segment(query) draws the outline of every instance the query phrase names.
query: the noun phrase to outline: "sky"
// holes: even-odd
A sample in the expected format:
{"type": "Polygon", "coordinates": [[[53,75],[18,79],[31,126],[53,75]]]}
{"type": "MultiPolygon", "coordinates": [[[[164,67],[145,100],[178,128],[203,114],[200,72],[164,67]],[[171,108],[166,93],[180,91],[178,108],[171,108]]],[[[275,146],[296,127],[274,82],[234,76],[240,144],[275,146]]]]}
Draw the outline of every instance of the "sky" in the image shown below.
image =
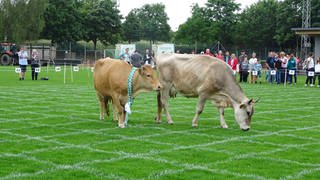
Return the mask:
{"type": "MultiPolygon", "coordinates": [[[[207,1],[208,0],[118,0],[120,12],[124,17],[134,8],[139,8],[146,4],[163,3],[166,7],[166,12],[169,18],[168,23],[173,31],[177,30],[180,24],[184,23],[187,19],[187,18],[191,16],[191,6],[197,2],[200,6],[204,6],[207,1]]],[[[235,2],[240,3],[242,9],[258,1],[259,0],[235,0],[235,2]]]]}

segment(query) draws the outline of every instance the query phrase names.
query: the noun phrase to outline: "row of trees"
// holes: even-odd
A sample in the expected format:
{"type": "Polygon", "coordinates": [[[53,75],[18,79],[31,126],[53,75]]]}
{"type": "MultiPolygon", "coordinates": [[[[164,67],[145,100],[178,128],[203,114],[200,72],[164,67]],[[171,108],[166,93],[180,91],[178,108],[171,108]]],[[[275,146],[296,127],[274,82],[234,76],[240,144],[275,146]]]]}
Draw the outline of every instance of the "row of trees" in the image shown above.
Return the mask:
{"type": "MultiPolygon", "coordinates": [[[[121,15],[114,0],[0,0],[0,39],[6,39],[13,42],[20,42],[43,38],[59,43],[75,42],[79,40],[92,41],[95,49],[98,40],[106,45],[114,44],[120,41],[136,42],[142,40],[147,40],[151,43],[158,41],[171,41],[177,44],[184,44],[209,47],[219,41],[228,48],[256,48],[260,47],[289,48],[295,48],[297,45],[297,38],[291,30],[292,27],[301,27],[301,0],[261,0],[243,10],[240,9],[240,5],[233,0],[208,0],[203,8],[194,3],[192,10],[192,16],[184,23],[179,28],[177,32],[171,32],[170,27],[167,22],[168,17],[165,11],[165,5],[161,4],[147,4],[140,8],[134,9],[124,18],[121,15]]],[[[312,0],[312,26],[320,26],[320,5],[319,0],[312,0]]]]}
{"type": "MultiPolygon", "coordinates": [[[[301,27],[302,11],[302,0],[285,0],[281,1],[275,0],[261,0],[240,12],[240,4],[238,4],[233,0],[226,0],[222,1],[218,0],[208,0],[204,8],[194,4],[192,11],[192,16],[183,24],[179,28],[174,39],[176,43],[193,44],[198,44],[208,46],[214,44],[218,41],[229,48],[235,48],[252,49],[264,47],[282,49],[287,48],[294,49],[297,45],[297,38],[290,28],[301,27]]],[[[319,0],[312,0],[312,27],[320,26],[320,5],[319,0]]]]}

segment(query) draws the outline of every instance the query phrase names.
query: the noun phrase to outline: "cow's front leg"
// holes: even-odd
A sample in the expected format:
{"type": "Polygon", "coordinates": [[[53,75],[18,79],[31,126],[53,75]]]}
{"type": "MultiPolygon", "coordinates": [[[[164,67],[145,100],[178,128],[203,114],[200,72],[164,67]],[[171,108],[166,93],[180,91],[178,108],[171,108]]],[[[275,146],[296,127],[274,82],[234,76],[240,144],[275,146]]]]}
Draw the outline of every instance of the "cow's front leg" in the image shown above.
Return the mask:
{"type": "Polygon", "coordinates": [[[220,118],[220,125],[221,127],[226,129],[227,127],[228,129],[228,126],[225,121],[224,116],[224,107],[218,107],[220,118]]]}
{"type": "Polygon", "coordinates": [[[157,94],[157,110],[156,123],[161,123],[161,117],[162,109],[161,94],[159,91],[157,94]]]}
{"type": "Polygon", "coordinates": [[[198,127],[198,123],[199,117],[203,110],[206,99],[206,98],[199,96],[198,101],[196,108],[195,116],[194,117],[192,123],[192,127],[198,127]]]}
{"type": "Polygon", "coordinates": [[[170,86],[166,86],[165,88],[164,86],[162,91],[161,89],[161,98],[162,106],[166,114],[167,123],[169,124],[173,124],[173,122],[170,114],[168,108],[168,102],[169,96],[170,86]]]}

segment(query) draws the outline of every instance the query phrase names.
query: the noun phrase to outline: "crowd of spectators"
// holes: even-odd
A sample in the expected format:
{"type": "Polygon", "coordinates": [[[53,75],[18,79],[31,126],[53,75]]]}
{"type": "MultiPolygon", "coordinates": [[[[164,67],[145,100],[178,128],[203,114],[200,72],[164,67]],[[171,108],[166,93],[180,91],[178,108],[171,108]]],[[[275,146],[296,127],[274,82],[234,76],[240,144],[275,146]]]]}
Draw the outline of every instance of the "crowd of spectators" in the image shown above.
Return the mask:
{"type": "MultiPolygon", "coordinates": [[[[230,66],[233,71],[235,76],[239,75],[239,83],[252,83],[254,84],[262,82],[261,76],[264,65],[266,72],[265,80],[270,84],[278,84],[278,85],[287,83],[288,85],[297,84],[298,65],[300,62],[300,58],[295,57],[293,53],[278,52],[278,53],[271,51],[269,52],[265,63],[263,65],[257,57],[257,55],[254,51],[249,57],[243,49],[238,57],[237,57],[235,53],[231,53],[231,55],[229,51],[222,52],[224,51],[220,50],[216,53],[212,53],[209,48],[199,54],[215,57],[226,63],[230,66]]],[[[315,86],[316,77],[318,80],[318,87],[320,87],[320,57],[315,61],[312,52],[309,57],[305,60],[303,69],[306,73],[306,77],[305,86],[309,86],[311,87],[315,86]]],[[[127,48],[125,52],[120,55],[120,58],[136,67],[139,67],[144,64],[149,64],[154,65],[152,59],[152,55],[148,49],[146,51],[143,57],[137,50],[133,54],[129,55],[127,48]]],[[[175,53],[182,53],[179,49],[175,53]]],[[[195,54],[194,50],[191,54],[195,54]]]]}

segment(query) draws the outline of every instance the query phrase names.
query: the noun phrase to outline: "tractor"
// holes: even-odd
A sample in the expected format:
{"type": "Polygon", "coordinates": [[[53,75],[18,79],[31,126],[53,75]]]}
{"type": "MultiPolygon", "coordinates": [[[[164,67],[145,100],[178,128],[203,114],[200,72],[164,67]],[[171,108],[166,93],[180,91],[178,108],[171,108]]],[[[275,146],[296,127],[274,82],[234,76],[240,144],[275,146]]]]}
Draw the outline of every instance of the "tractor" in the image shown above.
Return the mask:
{"type": "Polygon", "coordinates": [[[0,43],[0,65],[4,65],[17,64],[18,62],[18,58],[17,51],[18,53],[17,46],[15,44],[11,43],[0,43]]]}

